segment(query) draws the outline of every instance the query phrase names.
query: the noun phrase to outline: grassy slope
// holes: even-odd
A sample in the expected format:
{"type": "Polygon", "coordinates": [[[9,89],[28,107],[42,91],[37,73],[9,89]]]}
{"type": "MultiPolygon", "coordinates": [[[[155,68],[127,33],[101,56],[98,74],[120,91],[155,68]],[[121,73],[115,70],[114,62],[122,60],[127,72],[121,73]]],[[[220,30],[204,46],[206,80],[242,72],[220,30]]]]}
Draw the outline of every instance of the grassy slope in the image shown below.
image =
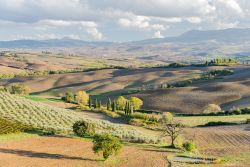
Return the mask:
{"type": "Polygon", "coordinates": [[[125,128],[119,125],[117,125],[101,120],[91,119],[87,117],[79,112],[75,112],[50,106],[42,103],[32,101],[19,96],[13,95],[7,94],[9,93],[0,92],[0,116],[12,120],[17,121],[24,124],[33,126],[33,127],[42,129],[51,130],[64,134],[72,134],[72,126],[75,121],[80,120],[84,120],[96,123],[97,127],[97,132],[101,133],[102,132],[106,132],[111,133],[124,139],[128,138],[128,140],[135,138],[132,140],[137,140],[152,141],[150,140],[156,141],[157,139],[151,136],[143,134],[137,130],[130,128],[125,128]]]}

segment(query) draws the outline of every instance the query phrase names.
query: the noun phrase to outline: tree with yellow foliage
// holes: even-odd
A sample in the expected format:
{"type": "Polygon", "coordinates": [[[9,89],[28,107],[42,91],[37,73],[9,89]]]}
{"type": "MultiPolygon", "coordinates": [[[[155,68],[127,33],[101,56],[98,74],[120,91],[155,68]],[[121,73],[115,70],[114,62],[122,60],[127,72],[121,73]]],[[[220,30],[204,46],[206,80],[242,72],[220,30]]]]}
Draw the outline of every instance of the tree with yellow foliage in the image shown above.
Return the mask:
{"type": "Polygon", "coordinates": [[[143,104],[143,101],[140,99],[136,97],[131,97],[130,100],[131,105],[132,105],[134,110],[139,110],[143,104]]]}
{"type": "Polygon", "coordinates": [[[76,95],[76,101],[80,106],[80,104],[84,105],[88,105],[89,99],[89,95],[84,91],[79,91],[76,95]]]}

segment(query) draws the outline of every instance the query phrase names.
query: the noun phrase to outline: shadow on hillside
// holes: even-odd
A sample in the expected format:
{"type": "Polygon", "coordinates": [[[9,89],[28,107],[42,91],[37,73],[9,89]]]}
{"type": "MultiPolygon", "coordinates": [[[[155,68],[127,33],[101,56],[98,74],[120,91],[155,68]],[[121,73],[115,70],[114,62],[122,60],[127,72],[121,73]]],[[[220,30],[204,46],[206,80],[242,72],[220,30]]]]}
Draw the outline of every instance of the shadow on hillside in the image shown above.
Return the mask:
{"type": "Polygon", "coordinates": [[[38,95],[44,93],[50,92],[51,91],[55,91],[59,89],[62,89],[75,87],[84,86],[97,82],[104,83],[102,82],[108,81],[111,79],[109,78],[105,79],[95,80],[94,81],[84,82],[75,83],[59,86],[55,86],[49,89],[41,91],[31,93],[30,95],[38,95]]]}
{"type": "Polygon", "coordinates": [[[79,160],[96,161],[101,161],[103,160],[98,160],[86,158],[78,157],[69,156],[58,154],[45,153],[30,151],[15,149],[8,149],[0,148],[0,152],[3,153],[9,154],[13,154],[21,156],[29,157],[33,158],[37,158],[54,159],[62,159],[75,160],[79,160]]]}

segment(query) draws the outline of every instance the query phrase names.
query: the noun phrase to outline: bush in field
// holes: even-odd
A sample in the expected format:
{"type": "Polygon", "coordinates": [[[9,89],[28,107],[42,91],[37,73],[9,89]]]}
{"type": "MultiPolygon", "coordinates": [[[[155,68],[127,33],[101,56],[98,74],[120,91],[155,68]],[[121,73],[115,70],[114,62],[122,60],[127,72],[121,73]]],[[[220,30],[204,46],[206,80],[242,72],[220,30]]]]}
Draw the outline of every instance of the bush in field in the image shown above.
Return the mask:
{"type": "Polygon", "coordinates": [[[77,121],[73,126],[73,130],[75,134],[81,137],[84,137],[86,135],[94,135],[95,133],[95,129],[96,125],[92,123],[89,123],[85,121],[77,121]]]}
{"type": "Polygon", "coordinates": [[[30,91],[28,87],[22,84],[10,84],[12,85],[8,85],[6,88],[7,91],[12,94],[18,94],[25,95],[29,94],[29,90],[30,91]]]}
{"type": "Polygon", "coordinates": [[[89,95],[84,91],[79,91],[76,95],[76,101],[78,104],[87,105],[88,105],[89,99],[89,95]]]}
{"type": "Polygon", "coordinates": [[[124,110],[126,105],[127,99],[122,96],[119,96],[116,101],[117,109],[120,110],[124,110]]]}
{"type": "Polygon", "coordinates": [[[104,134],[100,135],[95,135],[93,139],[93,143],[94,143],[93,149],[94,153],[97,153],[102,152],[103,156],[103,157],[105,160],[108,159],[109,156],[115,153],[116,155],[119,152],[122,147],[122,145],[119,138],[113,136],[109,134],[104,134]]]}
{"type": "Polygon", "coordinates": [[[187,65],[180,63],[172,63],[168,65],[168,67],[173,68],[175,68],[186,67],[187,65]]]}
{"type": "Polygon", "coordinates": [[[208,113],[217,113],[221,111],[221,107],[215,104],[210,104],[204,107],[206,108],[203,109],[203,113],[207,114],[208,113]]]}
{"type": "Polygon", "coordinates": [[[232,112],[232,114],[236,115],[240,115],[241,113],[241,109],[234,109],[232,112]]]}
{"type": "Polygon", "coordinates": [[[28,130],[32,130],[32,127],[30,126],[28,126],[18,122],[10,120],[6,118],[0,118],[0,135],[2,134],[6,134],[20,132],[26,131],[28,130]]]}
{"type": "Polygon", "coordinates": [[[130,100],[131,105],[134,107],[134,110],[139,110],[143,104],[143,101],[140,99],[136,97],[131,97],[130,100]]]}
{"type": "Polygon", "coordinates": [[[169,123],[173,121],[173,114],[170,112],[164,112],[162,115],[162,116],[159,121],[161,123],[169,123]]]}
{"type": "Polygon", "coordinates": [[[183,148],[187,151],[193,151],[197,149],[197,147],[195,143],[191,141],[186,141],[188,142],[183,143],[183,148]]]}
{"type": "Polygon", "coordinates": [[[73,93],[69,92],[67,92],[65,96],[65,99],[64,100],[69,103],[74,103],[75,101],[75,95],[73,93]]]}
{"type": "Polygon", "coordinates": [[[6,88],[4,86],[0,86],[0,91],[6,91],[6,88]]]}

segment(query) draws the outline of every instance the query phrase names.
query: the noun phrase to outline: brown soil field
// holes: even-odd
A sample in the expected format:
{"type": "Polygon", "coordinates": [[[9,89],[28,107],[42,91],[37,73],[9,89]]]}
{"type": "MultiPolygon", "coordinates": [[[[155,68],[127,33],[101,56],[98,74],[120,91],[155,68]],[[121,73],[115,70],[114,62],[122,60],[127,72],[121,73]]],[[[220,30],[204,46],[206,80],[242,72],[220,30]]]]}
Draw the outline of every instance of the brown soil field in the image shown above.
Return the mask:
{"type": "MultiPolygon", "coordinates": [[[[29,167],[33,166],[40,167],[49,166],[53,167],[60,166],[70,167],[81,166],[117,166],[121,167],[125,166],[138,167],[156,167],[167,166],[169,165],[166,157],[170,158],[178,154],[174,151],[152,145],[146,145],[126,144],[121,151],[116,157],[113,156],[105,162],[101,160],[101,155],[95,155],[92,150],[92,142],[85,139],[75,138],[56,136],[52,137],[38,136],[32,136],[20,140],[0,141],[0,167],[29,167]]],[[[184,136],[186,140],[192,140],[197,144],[200,155],[204,156],[225,158],[230,157],[229,161],[223,164],[213,165],[207,165],[210,166],[222,166],[226,167],[229,166],[246,167],[250,165],[250,157],[246,157],[250,152],[250,125],[243,125],[239,126],[228,126],[220,127],[198,128],[187,128],[184,132],[184,136]],[[245,154],[244,158],[240,157],[245,154]]],[[[188,166],[184,164],[172,163],[177,166],[188,166]]]]}
{"type": "Polygon", "coordinates": [[[158,149],[152,148],[147,148],[127,146],[123,147],[120,154],[116,157],[111,157],[107,162],[103,162],[100,155],[95,155],[92,150],[92,142],[80,139],[61,137],[32,137],[20,141],[16,141],[0,142],[0,166],[3,167],[43,167],[47,166],[54,167],[69,167],[86,166],[90,167],[101,166],[118,166],[123,167],[127,166],[134,167],[160,167],[167,166],[168,162],[164,159],[169,153],[158,149]]]}
{"type": "MultiPolygon", "coordinates": [[[[154,90],[142,92],[134,95],[143,99],[145,103],[145,108],[165,111],[169,111],[183,113],[200,113],[206,105],[211,104],[223,105],[225,103],[231,102],[246,97],[250,96],[250,67],[235,66],[230,68],[234,70],[236,74],[219,79],[207,81],[203,81],[189,86],[181,88],[165,89],[154,90]]],[[[249,101],[248,106],[250,105],[249,101]]]]}
{"type": "Polygon", "coordinates": [[[107,96],[112,98],[116,97],[124,91],[140,87],[143,85],[160,84],[162,83],[187,79],[204,71],[227,68],[236,71],[233,75],[224,77],[223,79],[217,79],[199,82],[185,87],[167,89],[163,89],[144,91],[136,94],[128,95],[131,96],[136,96],[143,99],[144,103],[143,108],[164,111],[168,111],[182,113],[200,113],[207,104],[216,104],[221,105],[250,96],[250,79],[249,66],[230,66],[228,67],[216,66],[214,67],[197,67],[175,68],[158,68],[122,70],[116,70],[112,69],[78,73],[52,75],[41,77],[19,78],[4,80],[0,80],[0,84],[4,85],[15,82],[20,82],[26,84],[31,88],[31,92],[40,95],[62,96],[66,91],[75,92],[81,90],[86,90],[90,92],[90,94],[102,94],[103,101],[107,100],[107,96]]]}
{"type": "MultiPolygon", "coordinates": [[[[224,156],[232,154],[237,154],[243,152],[249,152],[250,150],[250,125],[241,125],[239,126],[219,126],[215,127],[197,128],[191,128],[185,129],[185,135],[184,135],[186,139],[192,140],[198,145],[199,151],[203,154],[214,156],[224,156]]],[[[250,161],[250,156],[249,159],[250,161]]]]}
{"type": "MultiPolygon", "coordinates": [[[[186,68],[184,69],[149,69],[127,70],[112,70],[114,69],[106,70],[102,70],[87,72],[78,73],[62,74],[51,75],[42,77],[18,78],[7,80],[7,83],[17,82],[21,82],[28,85],[31,89],[31,91],[36,93],[43,94],[50,94],[59,95],[68,91],[75,92],[79,90],[87,90],[92,92],[96,94],[108,92],[118,90],[129,88],[139,87],[143,84],[159,84],[163,82],[180,79],[189,75],[200,72],[199,68],[186,68]]],[[[203,70],[207,70],[205,67],[203,70]]]]}

